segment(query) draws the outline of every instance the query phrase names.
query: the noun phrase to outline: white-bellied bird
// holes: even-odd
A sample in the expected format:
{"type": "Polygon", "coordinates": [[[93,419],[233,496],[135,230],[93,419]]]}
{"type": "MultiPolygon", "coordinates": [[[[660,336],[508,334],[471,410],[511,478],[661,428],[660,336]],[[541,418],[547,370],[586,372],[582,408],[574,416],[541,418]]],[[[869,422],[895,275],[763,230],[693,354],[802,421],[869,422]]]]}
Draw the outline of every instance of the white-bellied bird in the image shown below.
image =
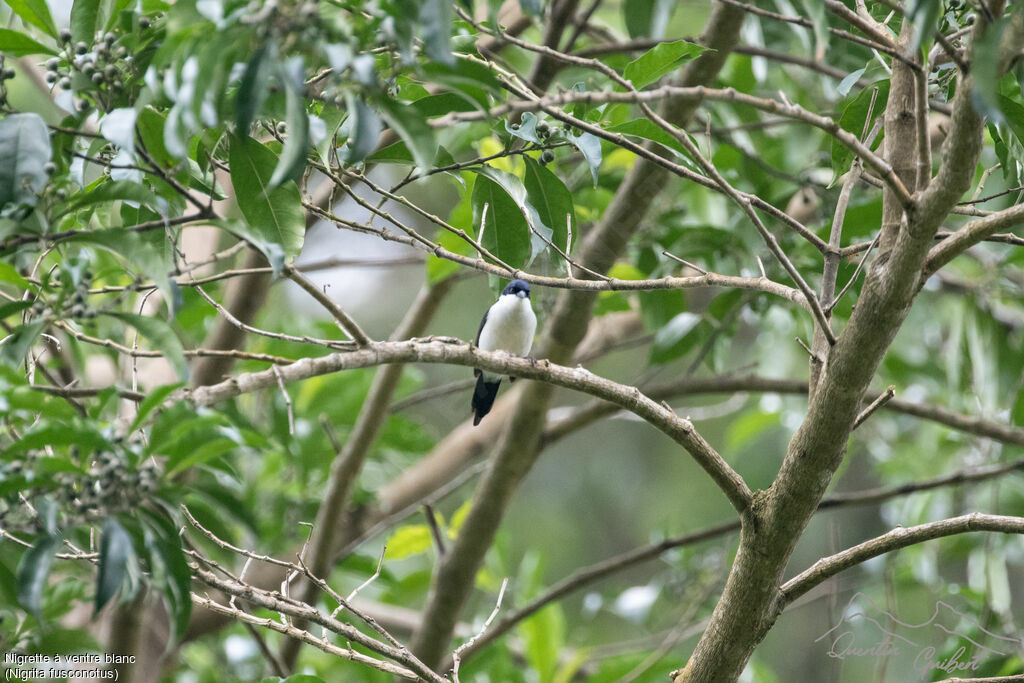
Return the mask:
{"type": "MultiPolygon", "coordinates": [[[[503,351],[516,356],[527,356],[531,348],[536,327],[536,318],[530,302],[530,286],[526,281],[516,279],[510,282],[502,291],[498,299],[486,312],[481,322],[476,339],[476,345],[484,351],[503,351]]],[[[495,399],[503,375],[474,369],[477,380],[471,403],[474,414],[473,424],[477,425],[490,410],[495,399]]]]}

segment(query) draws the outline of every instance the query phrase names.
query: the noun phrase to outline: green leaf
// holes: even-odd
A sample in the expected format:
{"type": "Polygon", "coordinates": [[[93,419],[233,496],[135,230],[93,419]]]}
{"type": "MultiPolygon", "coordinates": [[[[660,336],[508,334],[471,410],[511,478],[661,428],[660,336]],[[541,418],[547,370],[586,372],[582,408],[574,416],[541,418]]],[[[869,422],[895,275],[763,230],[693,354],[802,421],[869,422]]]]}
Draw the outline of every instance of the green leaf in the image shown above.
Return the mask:
{"type": "Polygon", "coordinates": [[[686,165],[692,168],[696,167],[685,148],[668,132],[647,118],[640,118],[609,127],[607,131],[638,137],[656,142],[675,152],[685,161],[686,165]]]}
{"type": "Polygon", "coordinates": [[[9,29],[0,29],[0,52],[9,57],[19,57],[38,54],[57,55],[55,50],[40,43],[29,37],[21,32],[9,29]]]}
{"type": "Polygon", "coordinates": [[[16,327],[12,333],[4,338],[0,346],[0,360],[11,366],[18,366],[23,362],[31,347],[39,337],[46,324],[45,320],[37,320],[16,327]]]}
{"type": "Polygon", "coordinates": [[[58,537],[47,535],[43,535],[23,555],[19,563],[17,574],[17,591],[19,603],[27,610],[39,618],[43,591],[54,560],[59,541],[58,537]]]}
{"type": "Polygon", "coordinates": [[[540,681],[551,681],[558,667],[559,656],[565,643],[566,627],[566,620],[560,604],[552,604],[542,609],[529,618],[523,621],[518,630],[525,642],[525,652],[528,663],[540,674],[540,681]]]}
{"type": "Polygon", "coordinates": [[[0,281],[11,283],[24,290],[28,289],[32,289],[32,285],[10,264],[6,262],[0,262],[0,281]]]}
{"type": "Polygon", "coordinates": [[[116,312],[105,313],[132,326],[153,345],[155,349],[159,350],[174,368],[178,375],[183,380],[187,379],[188,373],[188,368],[185,360],[183,347],[178,337],[168,323],[158,318],[150,317],[130,313],[116,312]]]}
{"type": "Polygon", "coordinates": [[[583,132],[578,136],[568,133],[566,137],[581,153],[587,162],[591,173],[594,185],[597,186],[598,172],[602,159],[602,153],[600,139],[588,132],[583,132]]]}
{"type": "Polygon", "coordinates": [[[184,555],[176,528],[169,519],[146,512],[141,518],[143,529],[143,540],[150,566],[153,582],[161,591],[168,612],[171,616],[174,627],[173,632],[176,640],[180,640],[187,630],[191,613],[191,574],[184,555]]]}
{"type": "Polygon", "coordinates": [[[425,525],[409,525],[398,528],[391,536],[386,543],[387,549],[386,554],[387,560],[397,560],[424,553],[430,549],[433,543],[430,529],[425,525]]]}
{"type": "MultiPolygon", "coordinates": [[[[128,533],[113,517],[109,517],[104,523],[101,534],[98,571],[94,605],[94,615],[101,611],[121,588],[131,569],[131,565],[137,562],[131,537],[128,533]]],[[[125,598],[132,597],[126,594],[125,598]]]]}
{"type": "MultiPolygon", "coordinates": [[[[883,114],[886,106],[890,83],[886,80],[882,80],[864,88],[855,96],[847,101],[843,109],[839,122],[843,129],[858,137],[862,134],[871,104],[872,94],[876,87],[878,92],[872,112],[872,121],[883,114]]],[[[833,137],[831,141],[831,153],[834,183],[850,169],[854,156],[853,152],[833,137]]],[[[875,144],[880,143],[881,135],[875,144]]]]}
{"type": "Polygon", "coordinates": [[[71,10],[71,16],[70,21],[73,41],[77,42],[82,41],[90,43],[94,40],[100,0],[74,0],[71,10]]]}
{"type": "Polygon", "coordinates": [[[9,8],[27,23],[38,27],[55,39],[58,35],[57,30],[45,0],[6,0],[9,8]]]}
{"type": "Polygon", "coordinates": [[[262,109],[268,90],[267,86],[269,78],[266,60],[269,51],[266,46],[261,46],[253,55],[248,62],[239,86],[236,98],[236,131],[239,136],[248,136],[250,127],[253,121],[262,109]]]}
{"type": "Polygon", "coordinates": [[[478,226],[476,232],[483,247],[510,266],[516,268],[524,266],[533,254],[533,233],[530,228],[531,222],[536,228],[540,222],[539,217],[528,223],[527,216],[531,211],[536,215],[536,210],[526,206],[526,192],[518,178],[486,166],[478,170],[479,176],[476,181],[472,197],[474,224],[478,226]],[[485,203],[488,208],[484,217],[484,208],[485,203]]]}
{"type": "Polygon", "coordinates": [[[168,276],[172,267],[165,243],[164,233],[158,230],[140,232],[118,228],[105,230],[97,230],[79,233],[67,239],[68,243],[94,244],[124,258],[127,262],[153,280],[161,292],[169,308],[173,312],[177,310],[181,302],[180,287],[168,276]]]}
{"type": "MultiPolygon", "coordinates": [[[[378,114],[362,100],[352,93],[346,92],[345,98],[349,116],[344,126],[348,133],[348,139],[340,154],[342,160],[348,163],[356,163],[362,161],[376,149],[382,128],[382,123],[378,114]]],[[[385,149],[390,149],[401,143],[396,143],[385,149]]],[[[403,149],[408,149],[403,145],[403,149]]]]}
{"type": "Polygon", "coordinates": [[[451,52],[450,39],[450,33],[453,22],[452,4],[447,0],[421,0],[419,17],[421,26],[421,34],[427,55],[433,60],[445,64],[454,64],[455,60],[451,52]]]}
{"type": "Polygon", "coordinates": [[[145,205],[159,212],[160,207],[159,197],[149,187],[131,181],[121,180],[111,180],[100,184],[91,190],[76,193],[70,197],[68,202],[56,216],[61,216],[91,205],[116,201],[130,201],[145,205]]]}
{"type": "Polygon", "coordinates": [[[1000,95],[998,99],[999,107],[1004,117],[1006,125],[1020,142],[1024,144],[1024,106],[1004,95],[1000,95]]]}
{"type": "Polygon", "coordinates": [[[660,40],[664,37],[667,23],[675,4],[672,0],[625,0],[622,7],[626,28],[631,38],[645,37],[660,40]]]}
{"type": "Polygon", "coordinates": [[[278,67],[278,78],[284,85],[286,100],[286,113],[287,133],[281,155],[269,181],[270,190],[278,187],[287,180],[294,180],[302,173],[306,163],[306,154],[309,147],[309,120],[305,107],[302,92],[304,88],[303,77],[303,58],[294,57],[278,67]]]}
{"type": "Polygon", "coordinates": [[[153,389],[139,405],[137,410],[136,415],[129,432],[133,432],[141,426],[152,411],[163,403],[167,397],[184,385],[181,383],[174,383],[161,386],[153,389]]]}
{"type": "Polygon", "coordinates": [[[627,64],[624,73],[625,79],[631,81],[634,87],[639,90],[677,68],[682,63],[702,53],[708,48],[683,40],[671,42],[661,42],[636,59],[627,64]]]}
{"type": "Polygon", "coordinates": [[[171,479],[177,474],[192,467],[202,464],[231,451],[238,447],[238,443],[232,439],[225,437],[205,441],[196,448],[190,448],[185,451],[176,453],[173,457],[168,458],[166,476],[171,479]]]}
{"type": "MultiPolygon", "coordinates": [[[[52,148],[46,123],[37,113],[10,114],[0,121],[0,216],[9,215],[20,206],[35,206],[38,195],[49,182],[45,168],[52,155],[52,148]]],[[[1,43],[0,51],[6,51],[1,43]]]]}
{"type": "Polygon", "coordinates": [[[0,321],[12,315],[19,313],[33,305],[33,301],[13,301],[0,305],[0,321]]]}
{"type": "Polygon", "coordinates": [[[927,49],[932,40],[938,18],[944,3],[940,0],[915,0],[907,16],[913,22],[913,33],[909,49],[911,53],[923,48],[927,49]]]}
{"type": "Polygon", "coordinates": [[[416,165],[421,168],[428,169],[432,167],[437,151],[437,145],[433,130],[413,106],[385,99],[381,103],[381,114],[390,127],[405,141],[412,154],[416,165]]]}
{"type": "Polygon", "coordinates": [[[697,343],[699,335],[696,333],[698,326],[701,322],[701,316],[691,312],[681,312],[675,316],[655,334],[650,356],[650,362],[654,364],[662,364],[683,356],[697,343]]]}
{"type": "MultiPolygon", "coordinates": [[[[573,234],[578,236],[575,211],[572,194],[561,180],[553,173],[529,156],[523,155],[526,165],[524,183],[529,202],[536,210],[542,223],[552,230],[551,242],[564,251],[566,250],[568,232],[570,225],[573,234]]],[[[564,259],[552,250],[551,259],[558,263],[564,263],[564,259]]]]}
{"type": "Polygon", "coordinates": [[[6,452],[9,456],[45,447],[57,447],[75,445],[82,449],[89,450],[105,447],[109,448],[110,444],[95,427],[88,423],[60,422],[40,422],[26,432],[22,434],[22,438],[8,448],[6,452]]]}
{"type": "Polygon", "coordinates": [[[516,137],[540,145],[543,143],[538,134],[536,129],[538,121],[536,115],[531,112],[523,112],[520,123],[516,124],[512,124],[509,120],[505,120],[505,128],[507,132],[516,137]]]}
{"type": "Polygon", "coordinates": [[[801,3],[805,10],[805,15],[811,18],[815,40],[815,47],[814,58],[819,61],[823,60],[825,56],[827,48],[829,34],[825,3],[815,0],[802,0],[801,3]]]}
{"type": "Polygon", "coordinates": [[[255,140],[231,136],[229,159],[231,178],[239,208],[245,218],[252,233],[261,240],[280,246],[287,257],[296,257],[301,250],[305,232],[305,217],[298,188],[295,184],[289,182],[272,189],[269,182],[278,161],[273,152],[255,140]]]}

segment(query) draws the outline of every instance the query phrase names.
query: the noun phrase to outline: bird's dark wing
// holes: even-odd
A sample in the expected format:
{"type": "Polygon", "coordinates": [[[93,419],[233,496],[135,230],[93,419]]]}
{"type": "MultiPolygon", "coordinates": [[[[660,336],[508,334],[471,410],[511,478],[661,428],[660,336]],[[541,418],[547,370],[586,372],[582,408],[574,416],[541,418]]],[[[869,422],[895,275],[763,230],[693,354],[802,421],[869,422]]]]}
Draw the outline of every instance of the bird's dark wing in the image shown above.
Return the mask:
{"type": "Polygon", "coordinates": [[[487,321],[490,308],[488,308],[483,317],[480,324],[474,343],[474,345],[479,345],[480,337],[483,329],[487,321]]]}
{"type": "MultiPolygon", "coordinates": [[[[488,308],[483,317],[480,324],[474,343],[474,345],[479,345],[479,342],[482,331],[487,321],[490,308],[488,308]]],[[[474,377],[480,377],[481,373],[479,369],[474,368],[474,377]]]]}

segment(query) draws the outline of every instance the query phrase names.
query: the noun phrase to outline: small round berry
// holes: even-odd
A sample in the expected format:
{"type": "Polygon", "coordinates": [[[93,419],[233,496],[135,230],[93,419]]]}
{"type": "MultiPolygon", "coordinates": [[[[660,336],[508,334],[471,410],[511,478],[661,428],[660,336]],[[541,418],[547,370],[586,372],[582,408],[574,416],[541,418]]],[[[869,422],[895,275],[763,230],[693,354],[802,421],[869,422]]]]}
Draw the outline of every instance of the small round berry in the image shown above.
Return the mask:
{"type": "Polygon", "coordinates": [[[15,78],[16,72],[12,69],[7,69],[3,71],[3,80],[9,80],[15,78]]]}
{"type": "Polygon", "coordinates": [[[552,150],[545,150],[542,154],[540,158],[540,163],[544,165],[554,161],[555,156],[552,150]]]}
{"type": "Polygon", "coordinates": [[[60,60],[57,58],[50,58],[45,64],[46,69],[50,71],[56,71],[60,64],[60,60]]]}
{"type": "Polygon", "coordinates": [[[72,32],[68,29],[62,29],[59,33],[59,38],[62,43],[69,43],[72,39],[72,32]]]}
{"type": "Polygon", "coordinates": [[[52,162],[47,162],[44,166],[44,171],[47,175],[51,175],[56,172],[56,163],[52,162]]]}
{"type": "Polygon", "coordinates": [[[139,20],[139,25],[140,29],[145,30],[151,27],[151,20],[146,17],[141,17],[139,20]]]}
{"type": "Polygon", "coordinates": [[[95,65],[90,61],[84,63],[81,67],[82,73],[87,76],[91,76],[96,70],[95,65]]]}
{"type": "Polygon", "coordinates": [[[104,76],[108,79],[112,79],[117,76],[117,68],[113,65],[107,65],[104,69],[104,76]]]}
{"type": "Polygon", "coordinates": [[[58,83],[59,87],[65,90],[69,90],[71,87],[71,79],[66,76],[60,79],[58,83]]]}
{"type": "Polygon", "coordinates": [[[127,48],[124,46],[119,46],[116,51],[117,58],[124,58],[127,56],[128,52],[127,48]]]}
{"type": "Polygon", "coordinates": [[[89,46],[85,42],[79,41],[75,46],[75,52],[80,55],[85,54],[89,51],[89,46]]]}
{"type": "Polygon", "coordinates": [[[58,79],[58,74],[52,71],[48,71],[45,76],[45,80],[49,83],[55,83],[58,79]]]}
{"type": "Polygon", "coordinates": [[[96,84],[101,84],[104,80],[104,76],[101,72],[97,72],[92,75],[91,80],[96,84]]]}

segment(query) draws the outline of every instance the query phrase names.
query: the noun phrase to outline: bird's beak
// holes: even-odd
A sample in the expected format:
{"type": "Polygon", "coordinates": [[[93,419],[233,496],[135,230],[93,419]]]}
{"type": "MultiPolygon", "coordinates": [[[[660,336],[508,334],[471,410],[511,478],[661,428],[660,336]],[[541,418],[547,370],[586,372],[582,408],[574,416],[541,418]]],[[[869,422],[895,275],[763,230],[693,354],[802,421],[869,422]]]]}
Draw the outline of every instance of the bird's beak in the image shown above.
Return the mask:
{"type": "Polygon", "coordinates": [[[520,298],[525,298],[528,296],[527,292],[521,290],[516,292],[516,295],[520,298]]]}

